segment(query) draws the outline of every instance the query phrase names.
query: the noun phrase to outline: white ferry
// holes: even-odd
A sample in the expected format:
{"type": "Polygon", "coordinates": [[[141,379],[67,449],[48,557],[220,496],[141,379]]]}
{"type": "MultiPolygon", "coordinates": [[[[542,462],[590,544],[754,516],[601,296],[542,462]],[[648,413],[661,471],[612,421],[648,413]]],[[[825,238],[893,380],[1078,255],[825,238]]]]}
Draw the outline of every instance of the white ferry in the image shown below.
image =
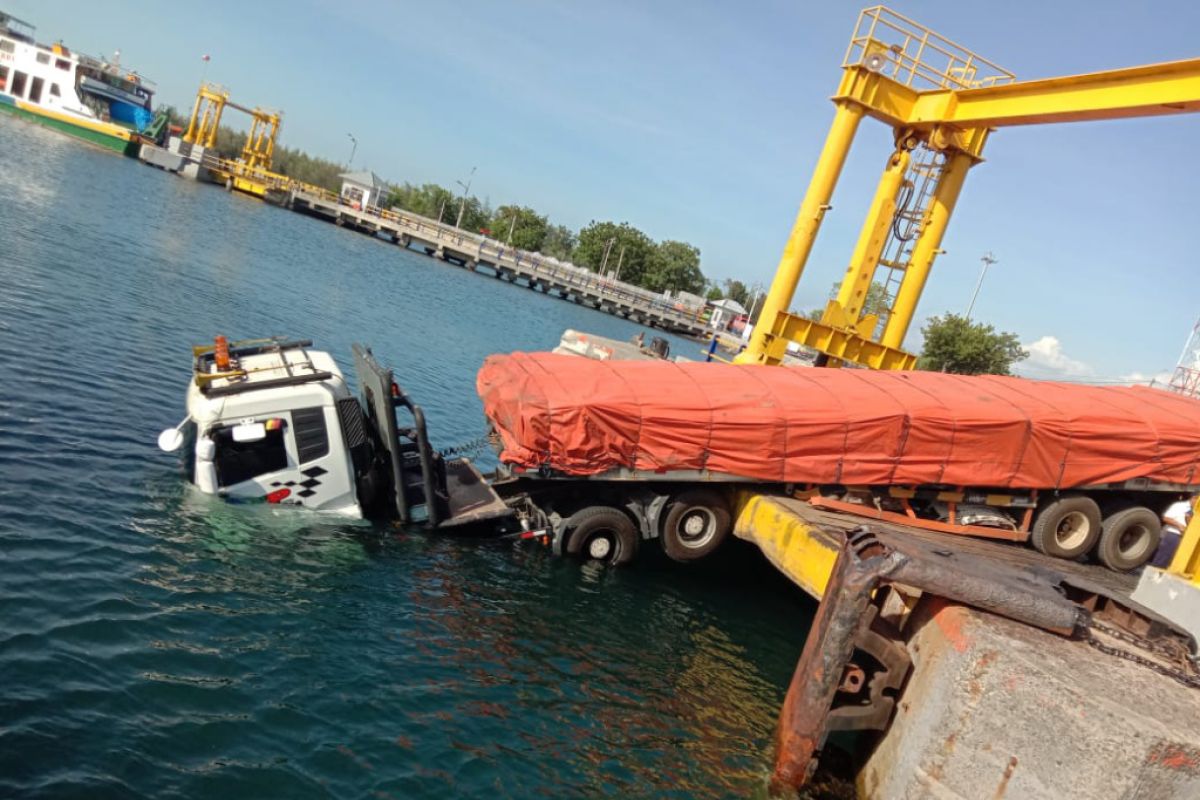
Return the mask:
{"type": "Polygon", "coordinates": [[[127,155],[135,156],[154,117],[151,107],[153,88],[136,73],[123,70],[117,65],[71,51],[60,43],[47,46],[35,42],[33,26],[0,11],[0,111],[11,113],[127,155]]]}

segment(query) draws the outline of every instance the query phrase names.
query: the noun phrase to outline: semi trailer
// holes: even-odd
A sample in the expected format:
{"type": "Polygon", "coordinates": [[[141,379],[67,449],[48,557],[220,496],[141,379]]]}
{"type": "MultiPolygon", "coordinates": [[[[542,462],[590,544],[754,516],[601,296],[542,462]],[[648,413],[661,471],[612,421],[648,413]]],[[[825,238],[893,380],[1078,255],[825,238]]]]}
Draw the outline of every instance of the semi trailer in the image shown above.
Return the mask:
{"type": "Polygon", "coordinates": [[[423,412],[365,346],[353,346],[360,395],[353,395],[333,358],[307,341],[261,340],[228,343],[219,337],[215,345],[196,347],[185,420],[159,437],[164,450],[184,449],[187,474],[199,490],[233,501],[296,506],[357,517],[375,516],[442,529],[470,529],[547,539],[555,551],[621,565],[633,560],[648,541],[657,539],[668,557],[687,562],[711,555],[730,536],[740,492],[776,493],[808,499],[814,505],[930,528],[952,536],[980,536],[1028,543],[1044,554],[1065,559],[1093,558],[1116,571],[1131,571],[1149,560],[1159,545],[1162,515],[1169,506],[1200,491],[1200,402],[1149,388],[1083,386],[1006,377],[642,361],[601,361],[542,352],[488,357],[477,376],[477,387],[500,466],[486,477],[467,459],[442,456],[431,447],[423,412]]]}

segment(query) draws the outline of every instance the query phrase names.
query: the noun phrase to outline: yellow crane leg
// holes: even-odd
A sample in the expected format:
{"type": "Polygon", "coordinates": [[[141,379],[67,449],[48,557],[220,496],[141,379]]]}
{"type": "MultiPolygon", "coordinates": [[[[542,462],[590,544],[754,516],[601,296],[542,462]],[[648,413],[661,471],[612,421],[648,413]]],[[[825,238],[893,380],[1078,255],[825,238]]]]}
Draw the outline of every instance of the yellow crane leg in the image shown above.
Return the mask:
{"type": "Polygon", "coordinates": [[[1193,516],[1186,529],[1167,571],[1184,579],[1200,587],[1200,499],[1193,507],[1193,516]]]}
{"type": "Polygon", "coordinates": [[[787,311],[837,182],[858,126],[865,113],[861,106],[838,102],[832,124],[781,259],[747,349],[734,360],[738,363],[777,363],[768,357],[768,347],[777,314],[787,311]]]}
{"type": "Polygon", "coordinates": [[[909,165],[911,155],[908,149],[900,146],[891,156],[881,178],[836,300],[852,323],[860,317],[894,218],[896,207],[896,199],[909,165]]]}
{"type": "Polygon", "coordinates": [[[194,143],[199,132],[197,124],[201,106],[203,100],[202,95],[198,94],[193,109],[187,130],[183,136],[183,140],[189,143],[194,143]]]}
{"type": "Polygon", "coordinates": [[[921,232],[914,248],[888,319],[881,343],[886,347],[901,348],[914,315],[935,257],[940,251],[942,239],[962,188],[967,172],[974,162],[973,156],[956,151],[949,155],[944,166],[921,232]]]}
{"type": "Polygon", "coordinates": [[[220,123],[225,104],[223,98],[218,97],[214,98],[210,97],[211,109],[211,119],[208,113],[205,114],[205,129],[206,133],[204,146],[210,148],[215,147],[220,123]]]}

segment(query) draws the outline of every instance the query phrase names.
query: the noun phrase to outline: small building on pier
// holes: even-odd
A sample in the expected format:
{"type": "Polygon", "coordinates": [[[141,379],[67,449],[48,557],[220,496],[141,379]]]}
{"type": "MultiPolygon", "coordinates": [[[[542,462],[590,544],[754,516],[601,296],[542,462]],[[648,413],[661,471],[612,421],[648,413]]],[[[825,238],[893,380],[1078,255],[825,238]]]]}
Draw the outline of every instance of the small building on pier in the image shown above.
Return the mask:
{"type": "Polygon", "coordinates": [[[716,330],[725,330],[736,318],[747,314],[746,310],[740,303],[730,298],[710,302],[709,305],[712,309],[709,325],[716,330]]]}
{"type": "Polygon", "coordinates": [[[340,194],[342,202],[358,210],[363,210],[375,206],[379,206],[386,187],[383,181],[371,171],[346,172],[338,176],[343,179],[340,194]]]}

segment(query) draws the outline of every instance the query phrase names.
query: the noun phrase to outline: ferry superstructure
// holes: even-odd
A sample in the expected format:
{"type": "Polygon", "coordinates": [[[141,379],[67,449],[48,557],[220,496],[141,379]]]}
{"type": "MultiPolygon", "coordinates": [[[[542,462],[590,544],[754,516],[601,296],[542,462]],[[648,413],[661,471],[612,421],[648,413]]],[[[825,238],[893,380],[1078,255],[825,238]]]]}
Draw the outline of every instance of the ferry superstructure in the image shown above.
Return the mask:
{"type": "Polygon", "coordinates": [[[143,140],[141,133],[149,127],[154,117],[151,107],[154,90],[149,83],[134,72],[124,70],[118,65],[72,51],[60,43],[45,45],[35,41],[33,26],[0,11],[0,111],[8,112],[126,155],[135,156],[143,140]]]}

